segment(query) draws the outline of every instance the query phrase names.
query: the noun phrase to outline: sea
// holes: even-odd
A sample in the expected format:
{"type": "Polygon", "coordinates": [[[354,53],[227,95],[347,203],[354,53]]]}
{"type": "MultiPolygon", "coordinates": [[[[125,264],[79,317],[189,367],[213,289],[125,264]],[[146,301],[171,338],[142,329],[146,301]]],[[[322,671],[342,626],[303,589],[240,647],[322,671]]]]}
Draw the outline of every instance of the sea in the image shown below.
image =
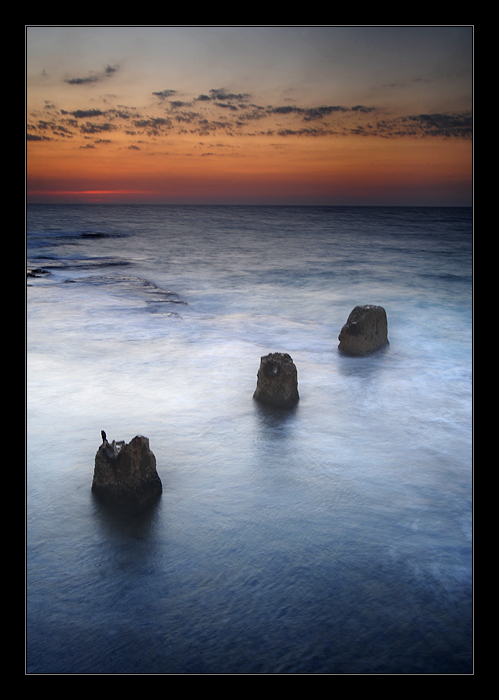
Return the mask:
{"type": "Polygon", "coordinates": [[[473,531],[472,366],[473,214],[472,208],[277,206],[71,205],[28,204],[26,210],[26,619],[25,670],[27,674],[325,674],[473,674],[473,531]],[[91,490],[95,457],[103,429],[110,440],[130,441],[136,434],[148,437],[163,487],[162,497],[144,513],[129,515],[112,511],[95,500],[91,490]],[[271,352],[289,353],[297,368],[300,400],[294,410],[271,409],[252,399],[261,357],[271,352]],[[367,357],[347,357],[338,351],[338,335],[353,307],[364,304],[382,305],[387,312],[389,345],[367,357]]]}

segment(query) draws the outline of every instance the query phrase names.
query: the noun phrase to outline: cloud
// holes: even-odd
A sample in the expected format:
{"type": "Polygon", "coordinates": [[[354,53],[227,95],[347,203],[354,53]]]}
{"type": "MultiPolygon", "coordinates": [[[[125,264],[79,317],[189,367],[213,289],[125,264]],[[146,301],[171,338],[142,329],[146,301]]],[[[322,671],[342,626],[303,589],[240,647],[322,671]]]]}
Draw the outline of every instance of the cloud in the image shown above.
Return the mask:
{"type": "Polygon", "coordinates": [[[468,111],[458,113],[438,113],[413,115],[405,116],[390,120],[382,120],[376,124],[376,135],[388,138],[409,136],[418,137],[435,137],[468,139],[472,137],[473,129],[472,113],[468,111]]]}
{"type": "Polygon", "coordinates": [[[64,83],[65,82],[71,85],[81,85],[96,82],[101,79],[97,76],[89,76],[85,78],[77,78],[65,79],[64,83]]]}
{"type": "Polygon", "coordinates": [[[176,94],[177,94],[177,90],[171,89],[165,89],[165,90],[153,92],[152,94],[160,99],[160,101],[166,100],[176,94]]]}
{"type": "Polygon", "coordinates": [[[202,136],[210,135],[214,132],[219,130],[223,130],[226,134],[233,134],[232,126],[231,122],[224,121],[220,120],[209,120],[204,118],[198,120],[198,124],[197,128],[191,129],[191,133],[197,133],[202,136]]]}
{"type": "Polygon", "coordinates": [[[271,106],[267,107],[267,113],[272,114],[297,114],[302,115],[304,121],[312,121],[319,120],[336,113],[360,112],[365,113],[376,111],[376,107],[366,107],[362,105],[357,105],[353,107],[347,107],[339,105],[325,105],[317,107],[304,108],[291,105],[275,106],[271,106]]]}
{"type": "Polygon", "coordinates": [[[52,140],[50,137],[27,133],[26,138],[27,141],[48,141],[52,140]]]}
{"type": "Polygon", "coordinates": [[[265,119],[268,115],[265,108],[255,105],[251,105],[243,111],[238,113],[236,124],[241,127],[244,126],[244,122],[260,120],[265,119]]]}
{"type": "Polygon", "coordinates": [[[89,109],[87,110],[79,110],[69,111],[61,110],[61,114],[69,114],[73,116],[78,119],[79,118],[86,118],[100,116],[107,114],[99,109],[89,109]]]}
{"type": "Polygon", "coordinates": [[[362,105],[357,105],[353,107],[352,106],[351,111],[352,111],[364,113],[368,113],[376,111],[376,107],[366,107],[362,105]]]}
{"type": "Polygon", "coordinates": [[[269,105],[266,110],[268,114],[288,114],[295,113],[302,114],[304,111],[304,109],[299,107],[289,105],[287,106],[278,106],[274,107],[269,105]]]}
{"type": "Polygon", "coordinates": [[[216,102],[216,106],[233,111],[238,111],[239,107],[230,103],[216,102]]]}
{"type": "Polygon", "coordinates": [[[251,95],[247,93],[227,93],[224,87],[220,89],[212,89],[209,91],[210,95],[210,99],[220,101],[226,100],[230,100],[245,101],[251,98],[251,95]]]}
{"type": "Polygon", "coordinates": [[[195,112],[181,112],[176,114],[175,115],[175,121],[179,123],[181,122],[188,123],[192,123],[196,121],[200,118],[200,114],[195,112]]]}
{"type": "Polygon", "coordinates": [[[104,113],[111,118],[129,119],[133,116],[137,116],[136,112],[131,112],[124,109],[111,109],[104,113]]]}
{"type": "Polygon", "coordinates": [[[446,114],[445,113],[425,114],[406,117],[402,121],[418,127],[424,136],[431,136],[456,137],[467,138],[471,137],[473,128],[471,111],[462,113],[446,114]]]}
{"type": "Polygon", "coordinates": [[[108,122],[100,124],[97,124],[87,121],[86,124],[80,126],[80,131],[85,134],[91,134],[112,131],[117,130],[117,126],[108,122]]]}
{"type": "MultiPolygon", "coordinates": [[[[142,135],[152,137],[174,134],[181,139],[184,134],[214,135],[218,132],[230,137],[237,136],[249,138],[257,136],[292,138],[326,138],[363,136],[367,138],[419,138],[434,137],[467,139],[472,137],[472,112],[407,114],[403,116],[381,118],[380,107],[361,104],[346,105],[330,104],[315,105],[277,104],[257,105],[249,93],[230,92],[223,87],[200,94],[196,97],[186,96],[189,101],[171,98],[185,93],[174,88],[151,92],[158,100],[155,116],[142,114],[139,108],[122,105],[102,109],[81,107],[57,111],[54,104],[48,114],[46,110],[31,114],[28,125],[31,133],[27,140],[36,141],[73,138],[80,133],[87,138],[92,135],[100,136],[110,132],[120,132],[124,137],[142,135]],[[261,130],[253,129],[256,121],[262,123],[261,130]]],[[[91,80],[110,77],[119,67],[108,66],[97,76],[90,76],[91,80]]]]}
{"type": "Polygon", "coordinates": [[[84,85],[93,83],[98,82],[107,78],[111,77],[119,68],[119,66],[115,66],[107,65],[102,72],[98,73],[94,73],[82,78],[78,77],[74,78],[68,78],[64,79],[64,82],[70,85],[84,85]]]}
{"type": "Polygon", "coordinates": [[[340,106],[321,106],[316,108],[310,108],[305,111],[304,118],[303,116],[304,121],[313,121],[326,118],[325,117],[337,112],[346,112],[350,111],[349,108],[344,107],[340,106]]]}
{"type": "MultiPolygon", "coordinates": [[[[65,124],[66,120],[59,120],[53,119],[50,121],[39,119],[36,124],[28,124],[27,128],[34,131],[43,132],[51,131],[55,137],[72,138],[74,134],[65,124]]],[[[37,138],[31,138],[27,140],[49,140],[48,137],[39,135],[38,133],[37,138]]],[[[73,126],[70,123],[69,126],[73,126]]]]}
{"type": "MultiPolygon", "coordinates": [[[[146,118],[139,118],[132,120],[134,126],[139,129],[144,129],[149,136],[156,136],[163,132],[168,132],[173,126],[171,119],[162,117],[148,117],[146,118]]],[[[136,132],[127,131],[126,133],[132,134],[136,132]]]]}
{"type": "Polygon", "coordinates": [[[306,128],[302,128],[300,129],[281,129],[274,133],[276,133],[281,136],[301,136],[322,137],[327,136],[334,135],[338,133],[330,129],[306,128]]]}

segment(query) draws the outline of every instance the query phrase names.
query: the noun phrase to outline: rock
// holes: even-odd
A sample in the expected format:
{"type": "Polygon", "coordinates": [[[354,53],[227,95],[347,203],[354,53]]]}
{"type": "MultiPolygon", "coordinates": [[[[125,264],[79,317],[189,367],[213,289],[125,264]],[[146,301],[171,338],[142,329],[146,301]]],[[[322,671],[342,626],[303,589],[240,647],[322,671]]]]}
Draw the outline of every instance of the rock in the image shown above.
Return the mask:
{"type": "Polygon", "coordinates": [[[261,362],[257,377],[257,385],[253,398],[265,404],[286,408],[294,406],[299,400],[297,376],[297,370],[290,355],[286,353],[271,353],[261,358],[261,362]]]}
{"type": "Polygon", "coordinates": [[[350,314],[345,325],[343,326],[339,335],[339,350],[349,355],[360,356],[366,355],[380,348],[388,343],[387,330],[387,318],[385,309],[381,306],[369,305],[355,307],[350,314]]]}
{"type": "Polygon", "coordinates": [[[27,278],[37,278],[49,275],[51,274],[46,270],[42,268],[28,268],[27,271],[27,278]]]}
{"type": "Polygon", "coordinates": [[[133,512],[142,510],[156,500],[162,494],[162,484],[156,469],[156,459],[149,446],[149,438],[139,435],[135,437],[127,444],[123,441],[109,443],[105,432],[101,431],[103,441],[96,454],[92,488],[93,493],[102,501],[123,510],[133,512]]]}

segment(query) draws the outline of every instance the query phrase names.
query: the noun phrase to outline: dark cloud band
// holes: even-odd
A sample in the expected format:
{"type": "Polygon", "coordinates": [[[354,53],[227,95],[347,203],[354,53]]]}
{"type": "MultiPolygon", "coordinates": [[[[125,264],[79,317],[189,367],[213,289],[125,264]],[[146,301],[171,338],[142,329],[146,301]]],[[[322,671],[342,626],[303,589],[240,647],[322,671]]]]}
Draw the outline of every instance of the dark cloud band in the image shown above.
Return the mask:
{"type": "MultiPolygon", "coordinates": [[[[341,136],[361,136],[373,138],[432,137],[471,139],[473,131],[472,112],[419,114],[380,119],[377,107],[358,104],[353,106],[337,105],[325,105],[306,107],[295,105],[260,105],[253,103],[250,93],[238,93],[219,88],[200,94],[189,102],[172,98],[180,94],[178,90],[168,89],[152,92],[165,110],[165,116],[152,116],[140,114],[139,109],[122,106],[106,110],[94,109],[57,110],[54,106],[44,112],[44,117],[50,114],[50,118],[29,121],[30,141],[48,139],[47,134],[51,132],[51,138],[70,138],[79,132],[87,136],[122,130],[123,134],[136,137],[141,135],[154,136],[167,135],[174,130],[179,134],[190,133],[205,136],[219,132],[232,136],[263,136],[330,138],[341,136]],[[249,129],[252,123],[263,120],[263,130],[256,132],[249,129]]],[[[99,76],[91,76],[91,81],[108,77],[119,69],[108,65],[99,76]]]]}

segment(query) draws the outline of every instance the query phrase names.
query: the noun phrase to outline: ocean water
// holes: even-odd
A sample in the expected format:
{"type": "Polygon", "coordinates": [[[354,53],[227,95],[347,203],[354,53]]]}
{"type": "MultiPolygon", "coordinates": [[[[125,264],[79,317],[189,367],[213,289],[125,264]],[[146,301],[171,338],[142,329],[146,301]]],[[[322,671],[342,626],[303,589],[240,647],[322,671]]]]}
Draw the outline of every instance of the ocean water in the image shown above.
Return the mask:
{"type": "Polygon", "coordinates": [[[76,206],[27,205],[27,269],[37,271],[27,278],[26,669],[28,673],[312,674],[471,674],[472,669],[472,211],[468,208],[76,206]],[[116,516],[94,500],[90,486],[102,428],[110,439],[130,441],[137,433],[148,436],[163,486],[162,498],[149,512],[134,516],[116,516]],[[294,411],[265,409],[252,399],[261,355],[288,351],[297,366],[300,400],[294,411]],[[338,333],[354,306],[368,303],[386,307],[390,345],[367,358],[350,358],[338,353],[338,333]]]}

